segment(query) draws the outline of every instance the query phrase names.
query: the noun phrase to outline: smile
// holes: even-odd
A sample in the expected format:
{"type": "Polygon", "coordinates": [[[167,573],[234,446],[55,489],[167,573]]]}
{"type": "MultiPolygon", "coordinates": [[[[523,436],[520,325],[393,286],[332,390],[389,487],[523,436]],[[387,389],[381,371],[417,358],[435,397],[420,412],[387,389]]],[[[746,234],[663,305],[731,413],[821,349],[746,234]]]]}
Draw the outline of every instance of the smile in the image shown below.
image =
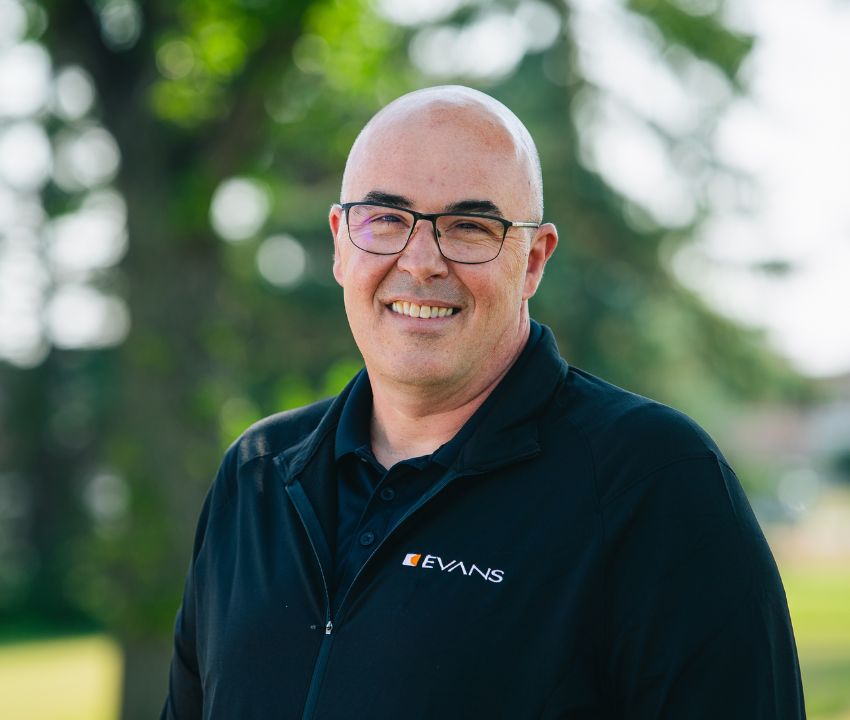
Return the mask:
{"type": "Polygon", "coordinates": [[[395,301],[388,306],[393,312],[415,318],[421,318],[425,319],[445,317],[452,315],[456,308],[424,305],[420,305],[405,301],[395,301]]]}

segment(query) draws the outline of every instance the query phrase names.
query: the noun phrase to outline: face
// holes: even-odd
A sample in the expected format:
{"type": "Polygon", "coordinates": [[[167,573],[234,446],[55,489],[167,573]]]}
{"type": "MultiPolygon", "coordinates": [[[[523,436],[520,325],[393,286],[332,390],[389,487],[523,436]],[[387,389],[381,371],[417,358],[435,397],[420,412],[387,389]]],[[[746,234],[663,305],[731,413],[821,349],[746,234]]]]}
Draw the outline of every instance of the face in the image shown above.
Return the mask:
{"type": "MultiPolygon", "coordinates": [[[[557,241],[554,227],[510,228],[498,258],[480,265],[463,265],[444,259],[438,249],[430,222],[420,221],[402,254],[383,256],[366,253],[350,243],[341,210],[335,206],[329,217],[335,243],[334,277],[343,288],[348,320],[373,382],[408,386],[439,395],[483,389],[500,376],[519,354],[528,334],[527,299],[536,291],[544,266],[557,241]],[[405,304],[430,308],[430,317],[414,317],[404,313],[405,304]]],[[[519,153],[509,132],[491,117],[465,109],[431,111],[426,108],[378,125],[356,149],[350,160],[343,202],[391,196],[391,204],[404,205],[421,212],[443,212],[458,203],[473,200],[482,202],[481,208],[467,210],[497,214],[484,203],[492,203],[505,219],[523,221],[534,220],[527,159],[519,153]]]]}

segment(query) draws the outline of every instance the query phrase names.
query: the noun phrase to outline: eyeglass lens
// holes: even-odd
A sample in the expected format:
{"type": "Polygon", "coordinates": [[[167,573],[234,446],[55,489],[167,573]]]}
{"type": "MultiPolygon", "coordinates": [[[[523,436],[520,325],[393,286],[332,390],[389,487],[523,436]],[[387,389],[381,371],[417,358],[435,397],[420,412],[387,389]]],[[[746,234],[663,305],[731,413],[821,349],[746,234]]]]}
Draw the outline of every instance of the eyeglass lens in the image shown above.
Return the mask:
{"type": "MultiPolygon", "coordinates": [[[[505,225],[499,221],[478,216],[456,215],[440,215],[436,220],[437,239],[442,254],[448,259],[460,262],[475,263],[486,262],[493,259],[498,255],[505,233],[505,225]]],[[[355,205],[348,209],[348,227],[351,241],[362,250],[377,254],[395,254],[403,250],[411,233],[415,220],[414,215],[402,210],[376,205],[355,205]]]]}

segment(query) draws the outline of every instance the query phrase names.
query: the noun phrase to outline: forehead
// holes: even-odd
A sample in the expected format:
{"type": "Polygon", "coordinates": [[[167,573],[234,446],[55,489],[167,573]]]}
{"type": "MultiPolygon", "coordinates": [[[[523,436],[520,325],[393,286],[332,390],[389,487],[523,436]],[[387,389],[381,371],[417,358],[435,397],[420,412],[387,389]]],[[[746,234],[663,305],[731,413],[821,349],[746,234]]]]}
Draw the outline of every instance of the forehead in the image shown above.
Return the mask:
{"type": "Polygon", "coordinates": [[[435,210],[459,199],[472,197],[492,200],[507,212],[520,208],[527,198],[531,182],[527,159],[512,133],[498,117],[475,108],[433,104],[424,108],[405,109],[379,118],[368,127],[352,151],[344,200],[357,200],[374,189],[410,197],[421,211],[435,210]]]}

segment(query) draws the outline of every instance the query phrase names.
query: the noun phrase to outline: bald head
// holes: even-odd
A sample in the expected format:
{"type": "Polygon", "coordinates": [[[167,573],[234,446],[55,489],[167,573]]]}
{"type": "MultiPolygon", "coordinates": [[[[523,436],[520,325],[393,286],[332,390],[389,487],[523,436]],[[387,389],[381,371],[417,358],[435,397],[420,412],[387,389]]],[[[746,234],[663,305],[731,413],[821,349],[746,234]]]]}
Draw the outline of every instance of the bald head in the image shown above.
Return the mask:
{"type": "Polygon", "coordinates": [[[393,101],[377,113],[361,131],[350,151],[343,176],[341,195],[343,201],[360,199],[352,196],[352,181],[360,167],[378,154],[391,152],[422,138],[421,152],[428,153],[429,138],[451,134],[472,139],[489,154],[512,160],[512,182],[521,194],[527,219],[541,221],[543,211],[542,180],[539,158],[535,144],[527,129],[510,109],[485,93],[462,86],[438,86],[411,92],[393,101]]]}

